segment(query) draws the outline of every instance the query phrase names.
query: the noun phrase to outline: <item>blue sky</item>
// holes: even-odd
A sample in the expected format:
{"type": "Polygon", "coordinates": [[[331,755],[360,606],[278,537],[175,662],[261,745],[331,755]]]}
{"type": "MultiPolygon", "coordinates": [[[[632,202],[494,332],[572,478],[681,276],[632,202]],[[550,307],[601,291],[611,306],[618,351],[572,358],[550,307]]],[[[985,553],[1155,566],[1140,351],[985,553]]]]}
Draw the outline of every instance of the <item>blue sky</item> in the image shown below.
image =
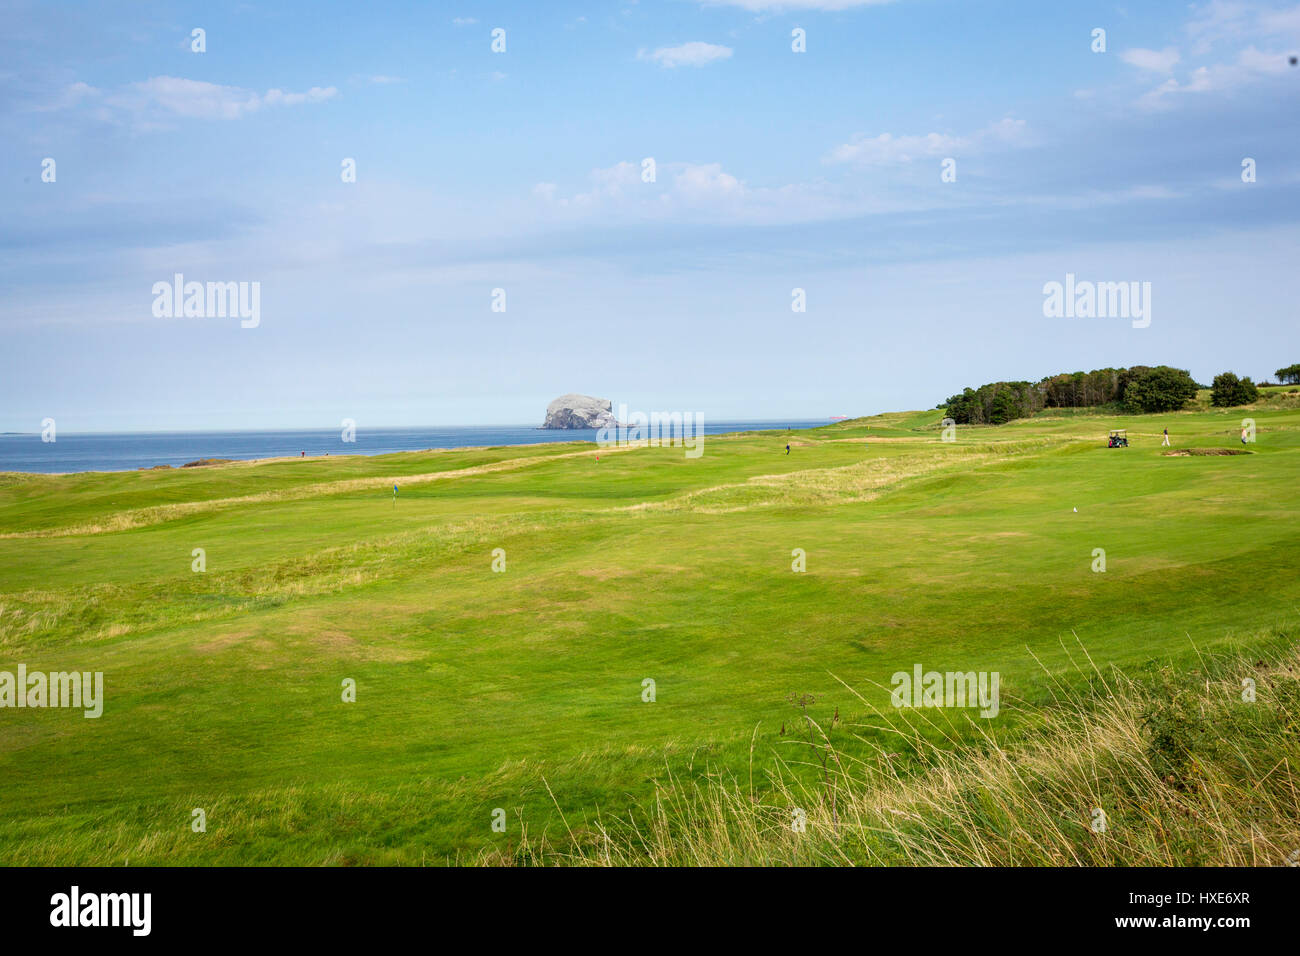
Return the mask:
{"type": "Polygon", "coordinates": [[[1171,363],[1205,381],[1227,368],[1259,378],[1300,359],[1295,271],[1300,259],[1300,83],[1300,1],[1073,3],[894,0],[560,2],[0,4],[0,331],[0,430],[35,431],[50,416],[62,431],[307,427],[540,422],[548,400],[569,391],[597,394],[642,410],[697,410],[712,420],[822,417],[931,406],[965,385],[1113,365],[1171,363]],[[1070,273],[1087,280],[1151,282],[1152,324],[1141,329],[1120,318],[1044,318],[1042,286],[1070,273]],[[188,280],[261,283],[260,325],[242,329],[237,318],[155,318],[153,285],[178,273],[188,280]],[[792,288],[805,289],[807,312],[791,312],[792,288]],[[205,30],[206,52],[192,52],[192,29],[205,30]],[[1256,160],[1256,182],[1241,181],[1245,157],[1256,160]],[[1094,28],[1106,30],[1106,52],[1092,52],[1094,28]],[[793,29],[806,31],[806,52],[792,52],[793,29]],[[506,312],[490,309],[495,288],[506,290],[506,312]],[[356,160],[356,182],[341,179],[343,159],[356,160]],[[941,181],[943,160],[955,159],[956,181],[941,181]],[[655,182],[641,181],[645,158],[655,159],[655,182]],[[505,30],[505,53],[491,50],[495,28],[505,30]],[[55,159],[55,182],[42,181],[44,159],[55,159]]]}

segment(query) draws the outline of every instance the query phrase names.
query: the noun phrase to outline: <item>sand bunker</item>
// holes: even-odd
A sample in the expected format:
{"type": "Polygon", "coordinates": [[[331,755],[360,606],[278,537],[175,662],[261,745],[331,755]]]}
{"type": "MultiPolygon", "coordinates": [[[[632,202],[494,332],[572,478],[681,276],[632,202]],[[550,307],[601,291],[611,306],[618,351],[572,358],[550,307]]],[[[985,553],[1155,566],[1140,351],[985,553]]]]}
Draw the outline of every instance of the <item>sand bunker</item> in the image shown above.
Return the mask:
{"type": "Polygon", "coordinates": [[[1180,449],[1163,452],[1163,456],[1170,457],[1209,456],[1244,455],[1254,453],[1246,449],[1226,448],[1190,448],[1186,449],[1180,449]]]}

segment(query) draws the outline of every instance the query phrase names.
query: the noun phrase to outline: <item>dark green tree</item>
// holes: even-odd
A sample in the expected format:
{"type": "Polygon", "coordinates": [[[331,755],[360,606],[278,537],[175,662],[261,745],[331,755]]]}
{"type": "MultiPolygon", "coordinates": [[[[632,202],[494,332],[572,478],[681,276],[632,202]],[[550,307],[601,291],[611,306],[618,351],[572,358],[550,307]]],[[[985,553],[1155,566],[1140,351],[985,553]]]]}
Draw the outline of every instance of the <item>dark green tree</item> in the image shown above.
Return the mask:
{"type": "Polygon", "coordinates": [[[1216,376],[1212,382],[1211,405],[1219,407],[1230,407],[1250,404],[1258,400],[1258,390],[1250,377],[1238,378],[1233,372],[1229,371],[1216,376]]]}
{"type": "Polygon", "coordinates": [[[1172,411],[1180,408],[1197,393],[1197,385],[1188,371],[1167,366],[1137,367],[1128,369],[1128,380],[1123,392],[1123,403],[1130,411],[1150,413],[1172,411]]]}

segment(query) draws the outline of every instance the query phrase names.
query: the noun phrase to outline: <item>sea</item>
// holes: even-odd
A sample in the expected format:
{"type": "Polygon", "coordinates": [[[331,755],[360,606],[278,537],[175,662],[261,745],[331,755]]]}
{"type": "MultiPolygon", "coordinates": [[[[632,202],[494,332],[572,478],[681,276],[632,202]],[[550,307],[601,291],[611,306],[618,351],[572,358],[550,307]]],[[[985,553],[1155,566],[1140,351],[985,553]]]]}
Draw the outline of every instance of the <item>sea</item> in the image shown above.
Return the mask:
{"type": "MultiPolygon", "coordinates": [[[[43,441],[40,433],[0,433],[0,472],[65,473],[96,471],[126,471],[165,465],[177,467],[203,458],[246,459],[334,455],[374,455],[431,449],[525,445],[549,442],[596,441],[597,429],[546,430],[531,425],[357,428],[354,442],[343,442],[341,429],[108,433],[56,433],[54,442],[43,441]]],[[[831,419],[704,422],[705,436],[742,431],[802,429],[828,424],[831,419]]]]}

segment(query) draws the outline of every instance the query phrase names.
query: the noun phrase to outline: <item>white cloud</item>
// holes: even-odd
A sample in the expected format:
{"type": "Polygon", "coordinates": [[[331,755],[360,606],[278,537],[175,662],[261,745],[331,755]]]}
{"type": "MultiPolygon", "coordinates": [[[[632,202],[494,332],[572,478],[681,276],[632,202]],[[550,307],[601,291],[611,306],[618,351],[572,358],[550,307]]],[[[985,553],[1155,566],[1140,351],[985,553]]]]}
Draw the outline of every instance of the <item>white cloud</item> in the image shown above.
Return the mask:
{"type": "Polygon", "coordinates": [[[1244,70],[1254,74],[1264,74],[1279,75],[1287,72],[1291,69],[1286,56],[1261,51],[1252,45],[1240,51],[1238,58],[1238,65],[1244,70]]]}
{"type": "Polygon", "coordinates": [[[673,182],[673,191],[689,201],[709,201],[742,197],[745,191],[743,186],[737,178],[722,171],[721,163],[711,164],[687,164],[676,173],[673,182]]]}
{"type": "Polygon", "coordinates": [[[1235,63],[1223,63],[1197,67],[1182,81],[1172,77],[1139,98],[1138,105],[1150,108],[1169,107],[1172,94],[1197,94],[1228,93],[1257,82],[1267,77],[1284,75],[1291,69],[1285,55],[1262,52],[1253,45],[1240,51],[1235,63]]]}
{"type": "Polygon", "coordinates": [[[1011,145],[1023,141],[1026,127],[1025,121],[1006,118],[974,133],[962,136],[935,132],[916,135],[895,135],[884,132],[872,138],[859,133],[847,143],[836,147],[824,158],[827,163],[851,163],[865,165],[902,165],[919,159],[946,156],[999,143],[1011,145]]]}
{"type": "Polygon", "coordinates": [[[732,48],[700,41],[693,41],[670,47],[661,47],[650,53],[643,50],[638,51],[638,59],[653,61],[666,68],[674,68],[680,66],[703,66],[715,61],[730,58],[733,53],[732,48]]]}
{"type": "Polygon", "coordinates": [[[1266,35],[1284,37],[1294,41],[1300,38],[1300,5],[1288,9],[1265,11],[1260,14],[1259,21],[1260,30],[1266,35]]]}
{"type": "Polygon", "coordinates": [[[1248,21],[1252,11],[1246,3],[1224,0],[1212,0],[1196,9],[1196,14],[1185,26],[1186,31],[1193,41],[1193,53],[1199,55],[1207,53],[1216,44],[1239,37],[1248,29],[1248,21]]]}
{"type": "Polygon", "coordinates": [[[1177,48],[1169,47],[1162,50],[1155,50],[1140,48],[1135,48],[1122,51],[1119,55],[1124,62],[1144,70],[1165,73],[1169,73],[1181,58],[1177,48]]]}
{"type": "Polygon", "coordinates": [[[847,143],[834,148],[828,156],[827,161],[833,163],[860,163],[870,165],[886,165],[910,162],[923,156],[935,156],[954,151],[962,142],[960,138],[940,133],[895,136],[889,133],[882,133],[874,138],[859,134],[847,143]]]}
{"type": "Polygon", "coordinates": [[[45,102],[34,105],[30,107],[34,112],[50,112],[74,107],[83,101],[97,98],[102,95],[102,91],[83,82],[75,82],[60,90],[55,97],[45,102]]]}
{"type": "Polygon", "coordinates": [[[640,165],[626,161],[622,161],[611,167],[592,170],[589,176],[593,187],[587,192],[576,194],[571,201],[576,205],[588,205],[602,198],[618,199],[623,196],[626,188],[641,184],[640,165]]]}
{"type": "Polygon", "coordinates": [[[1189,79],[1183,82],[1171,77],[1141,97],[1138,102],[1140,106],[1153,108],[1168,105],[1164,98],[1170,94],[1185,93],[1202,93],[1213,89],[1217,86],[1208,67],[1200,67],[1192,72],[1189,79]]]}
{"type": "Polygon", "coordinates": [[[976,141],[1000,141],[1007,144],[1022,144],[1026,142],[1026,134],[1027,126],[1026,121],[1007,117],[993,123],[975,135],[976,141]]]}
{"type": "Polygon", "coordinates": [[[237,119],[265,108],[324,102],[338,94],[335,87],[314,87],[304,92],[288,92],[275,88],[260,94],[251,90],[170,76],[158,76],[129,86],[105,98],[105,102],[116,110],[130,114],[148,123],[150,119],[165,116],[205,119],[237,119]]]}
{"type": "Polygon", "coordinates": [[[1145,69],[1171,74],[1168,79],[1139,97],[1136,104],[1146,108],[1168,108],[1180,99],[1176,94],[1226,94],[1286,73],[1289,69],[1288,54],[1300,41],[1300,3],[1282,7],[1271,7],[1234,0],[1213,0],[1193,8],[1194,14],[1184,27],[1191,41],[1191,58],[1202,62],[1189,65],[1183,77],[1174,75],[1174,67],[1180,62],[1172,48],[1163,51],[1131,50],[1120,55],[1127,61],[1145,69]],[[1237,47],[1235,58],[1204,63],[1206,55],[1216,48],[1237,47]]]}
{"type": "Polygon", "coordinates": [[[262,98],[261,103],[265,106],[290,105],[298,105],[304,103],[316,103],[323,102],[337,95],[337,89],[333,87],[324,88],[318,87],[313,87],[304,93],[287,93],[278,89],[270,89],[262,98]]]}
{"type": "Polygon", "coordinates": [[[643,182],[640,161],[625,161],[589,172],[587,189],[566,195],[552,182],[537,183],[532,190],[534,208],[542,212],[546,221],[612,222],[623,226],[631,222],[737,224],[765,225],[833,220],[883,210],[892,202],[875,194],[867,195],[853,186],[847,191],[822,181],[771,186],[753,186],[723,169],[721,163],[658,162],[656,182],[643,182]]]}
{"type": "Polygon", "coordinates": [[[555,183],[538,183],[533,189],[533,196],[556,208],[572,211],[616,210],[636,213],[653,219],[718,209],[720,205],[733,204],[746,198],[748,192],[740,179],[722,170],[721,163],[660,163],[657,167],[656,182],[648,183],[643,180],[641,162],[622,161],[612,166],[592,170],[589,174],[589,189],[566,197],[560,196],[555,183]]]}
{"type": "Polygon", "coordinates": [[[1186,32],[1193,42],[1192,54],[1204,55],[1218,45],[1248,38],[1276,38],[1288,43],[1300,42],[1300,5],[1278,8],[1267,7],[1238,0],[1213,0],[1195,8],[1195,14],[1186,26],[1186,32]]]}

